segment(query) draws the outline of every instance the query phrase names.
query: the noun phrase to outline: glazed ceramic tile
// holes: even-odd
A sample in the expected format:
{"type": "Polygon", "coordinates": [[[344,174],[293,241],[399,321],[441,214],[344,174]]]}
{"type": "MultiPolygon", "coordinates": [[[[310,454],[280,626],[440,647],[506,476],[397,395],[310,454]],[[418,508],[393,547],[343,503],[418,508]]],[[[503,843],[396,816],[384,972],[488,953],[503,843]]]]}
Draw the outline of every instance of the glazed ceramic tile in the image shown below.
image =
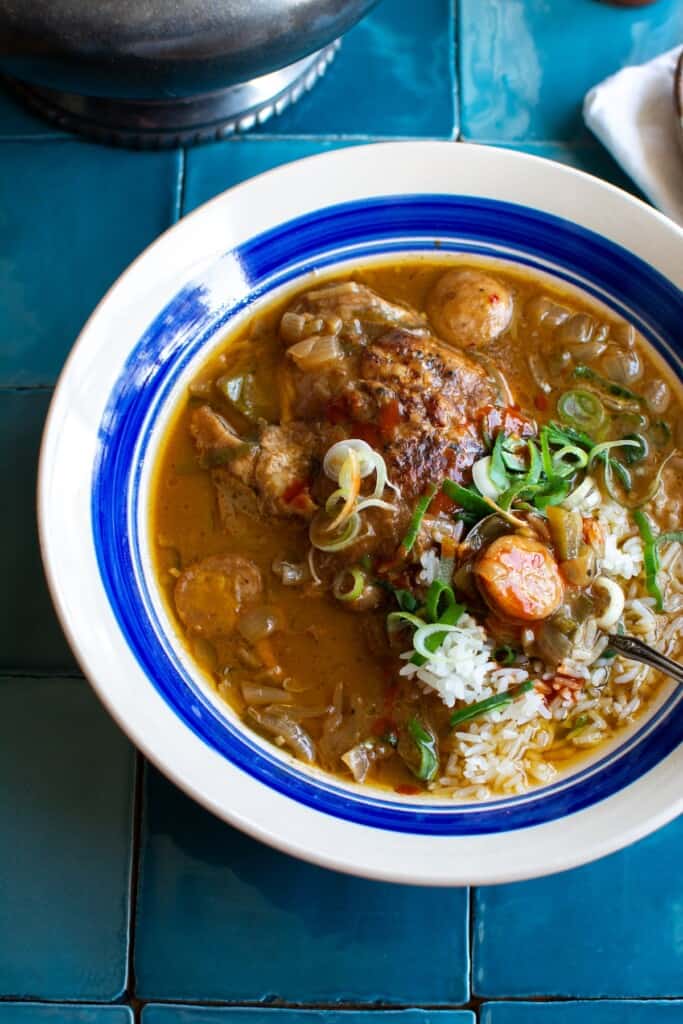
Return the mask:
{"type": "Polygon", "coordinates": [[[349,144],[341,141],[329,142],[317,140],[289,139],[268,139],[255,137],[250,139],[237,138],[191,150],[187,152],[183,207],[183,214],[187,213],[221,192],[242,181],[282,164],[342,147],[349,144]]]}
{"type": "Polygon", "coordinates": [[[565,1002],[553,1004],[517,1003],[484,1004],[480,1012],[480,1024],[681,1024],[683,1020],[683,1003],[675,1001],[670,1002],[658,1001],[649,1002],[637,1001],[627,1002],[623,1001],[591,1002],[565,1002]]]}
{"type": "Polygon", "coordinates": [[[64,137],[64,133],[55,126],[35,115],[12,95],[4,86],[0,85],[0,139],[17,139],[28,138],[48,139],[64,137]]]}
{"type": "Polygon", "coordinates": [[[679,0],[660,0],[655,5],[631,10],[589,0],[477,0],[460,0],[458,29],[462,135],[471,140],[573,140],[584,133],[580,104],[589,88],[624,65],[641,63],[680,43],[683,36],[683,6],[679,0]]]}
{"type": "Polygon", "coordinates": [[[3,315],[0,330],[0,385],[28,385],[52,383],[87,317],[112,282],[135,256],[171,223],[175,211],[179,169],[178,153],[134,153],[68,140],[58,141],[0,142],[0,237],[2,241],[0,275],[3,315]]]}
{"type": "Polygon", "coordinates": [[[283,1009],[192,1007],[165,1005],[148,1005],[143,1009],[142,1024],[475,1024],[475,1015],[469,1010],[422,1010],[418,1009],[395,1011],[373,1010],[362,1011],[348,1010],[283,1009]]]}
{"type": "Polygon", "coordinates": [[[5,484],[0,512],[0,523],[4,535],[12,540],[0,546],[0,571],[4,584],[0,591],[0,668],[11,669],[75,668],[75,663],[61,631],[46,587],[39,553],[35,509],[37,463],[41,432],[51,396],[50,391],[0,391],[0,456],[4,470],[5,484]]]}
{"type": "Polygon", "coordinates": [[[79,1006],[71,1004],[62,1004],[0,1003],[0,1024],[133,1024],[134,1019],[132,1011],[129,1007],[119,1006],[79,1006]]]}
{"type": "Polygon", "coordinates": [[[468,996],[467,893],[463,890],[430,890],[368,882],[326,871],[282,855],[223,824],[180,793],[155,771],[147,772],[136,939],[136,976],[138,989],[143,998],[257,1001],[276,998],[291,1002],[383,1002],[413,1005],[459,1004],[468,996]]]}
{"type": "Polygon", "coordinates": [[[407,0],[385,0],[343,38],[341,49],[323,79],[307,94],[280,116],[265,123],[260,131],[266,134],[287,135],[406,137],[453,137],[457,132],[454,42],[455,36],[451,0],[423,0],[419,5],[407,0]]]}
{"type": "Polygon", "coordinates": [[[489,997],[530,996],[609,997],[678,997],[683,995],[683,943],[680,938],[683,901],[683,817],[638,844],[589,866],[539,880],[477,890],[475,895],[473,988],[477,994],[489,997]]]}
{"type": "MultiPolygon", "coordinates": [[[[0,679],[0,820],[3,824],[0,848],[0,997],[81,1000],[114,1000],[125,986],[127,967],[129,871],[134,764],[133,751],[82,679],[28,678],[0,679]]],[[[24,1016],[0,1002],[0,1024],[40,1024],[42,1017],[24,1016]]],[[[110,1024],[123,1024],[125,1016],[112,1015],[110,1024]]],[[[99,1018],[85,1016],[84,1024],[99,1024],[99,1018]]],[[[49,1022],[68,1018],[46,1015],[49,1022]]]]}

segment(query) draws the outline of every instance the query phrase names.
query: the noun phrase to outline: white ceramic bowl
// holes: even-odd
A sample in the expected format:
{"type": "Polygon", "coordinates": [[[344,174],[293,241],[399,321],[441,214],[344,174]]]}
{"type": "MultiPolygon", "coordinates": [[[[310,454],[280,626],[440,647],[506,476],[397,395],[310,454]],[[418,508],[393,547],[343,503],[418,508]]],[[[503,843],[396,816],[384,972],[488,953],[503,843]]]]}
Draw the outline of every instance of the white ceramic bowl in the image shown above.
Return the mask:
{"type": "Polygon", "coordinates": [[[228,329],[276,293],[321,268],[382,258],[388,254],[432,251],[482,254],[535,267],[583,288],[633,321],[680,373],[675,345],[683,316],[683,232],[649,207],[611,186],[569,168],[515,152],[462,144],[419,142],[349,148],[282,167],[221,194],[166,233],[121,276],[85,326],[59,380],[45,431],[39,475],[39,521],[45,569],[62,624],[85,674],[115,719],[147,756],[177,784],[214,813],[264,841],[316,863],[371,877],[424,884],[492,883],[554,872],[606,854],[667,822],[683,809],[683,694],[669,687],[645,719],[566,778],[526,795],[474,806],[419,800],[346,785],[300,764],[242,727],[193,668],[165,612],[151,569],[148,514],[151,465],[170,413],[193,372],[228,329]]]}

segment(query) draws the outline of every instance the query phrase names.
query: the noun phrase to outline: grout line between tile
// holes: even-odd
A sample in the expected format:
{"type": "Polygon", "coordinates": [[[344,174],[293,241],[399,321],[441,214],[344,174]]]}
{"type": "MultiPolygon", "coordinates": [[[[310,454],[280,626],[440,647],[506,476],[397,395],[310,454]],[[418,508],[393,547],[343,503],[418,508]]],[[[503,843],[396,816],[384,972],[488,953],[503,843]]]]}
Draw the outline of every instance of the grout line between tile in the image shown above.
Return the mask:
{"type": "Polygon", "coordinates": [[[179,155],[178,177],[177,178],[175,199],[173,213],[173,223],[176,223],[183,215],[185,196],[187,161],[187,151],[184,146],[178,151],[179,155]]]}
{"type": "Polygon", "coordinates": [[[46,392],[50,392],[54,390],[54,385],[50,384],[34,384],[32,385],[0,385],[0,394],[5,393],[46,392]]]}
{"type": "MultiPolygon", "coordinates": [[[[136,981],[135,970],[135,957],[140,861],[144,782],[145,762],[142,754],[136,750],[135,776],[133,806],[131,844],[130,878],[129,887],[129,910],[126,991],[131,1002],[137,1002],[135,998],[136,981]]],[[[138,1015],[136,1011],[136,1020],[138,1015]]]]}

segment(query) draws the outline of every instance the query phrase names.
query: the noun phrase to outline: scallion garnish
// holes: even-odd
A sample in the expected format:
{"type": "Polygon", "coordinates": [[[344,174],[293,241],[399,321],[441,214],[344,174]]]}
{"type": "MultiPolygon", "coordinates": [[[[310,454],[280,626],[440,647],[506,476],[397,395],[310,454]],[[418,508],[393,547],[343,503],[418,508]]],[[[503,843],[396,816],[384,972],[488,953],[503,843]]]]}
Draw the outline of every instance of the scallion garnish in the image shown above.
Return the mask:
{"type": "Polygon", "coordinates": [[[588,380],[600,387],[605,393],[617,397],[635,401],[639,403],[644,403],[643,397],[623,386],[613,382],[605,378],[589,367],[579,363],[574,370],[574,376],[577,378],[588,380]]]}
{"type": "Polygon", "coordinates": [[[418,750],[420,757],[419,765],[412,769],[417,778],[426,782],[432,781],[438,772],[439,762],[436,745],[436,738],[417,718],[413,717],[408,721],[408,730],[418,750]]]}
{"type": "Polygon", "coordinates": [[[490,514],[491,510],[480,494],[473,488],[465,487],[447,478],[442,485],[442,490],[445,495],[463,508],[466,512],[477,515],[481,518],[490,514]]]}
{"type": "Polygon", "coordinates": [[[517,656],[517,652],[513,647],[508,644],[504,644],[497,648],[494,654],[495,658],[499,665],[508,666],[514,664],[517,656]]]}
{"type": "Polygon", "coordinates": [[[533,689],[534,685],[532,681],[526,681],[513,690],[498,694],[460,709],[451,716],[450,723],[452,727],[471,720],[489,712],[511,704],[516,698],[533,689]]]}
{"type": "Polygon", "coordinates": [[[571,427],[594,434],[599,432],[606,419],[606,413],[603,405],[599,398],[591,392],[583,390],[572,390],[561,395],[557,404],[558,413],[563,421],[571,427]]]}
{"type": "Polygon", "coordinates": [[[673,542],[683,543],[683,531],[670,531],[655,535],[652,530],[652,525],[646,513],[637,508],[633,513],[634,520],[639,530],[643,543],[644,563],[646,578],[646,585],[649,595],[655,599],[655,608],[657,612],[663,612],[663,595],[657,579],[660,566],[660,561],[658,548],[663,544],[673,542]]]}
{"type": "Polygon", "coordinates": [[[408,530],[400,546],[400,550],[402,555],[408,554],[412,548],[416,540],[424,517],[437,489],[434,484],[430,484],[424,493],[417,502],[411,518],[408,530]]]}

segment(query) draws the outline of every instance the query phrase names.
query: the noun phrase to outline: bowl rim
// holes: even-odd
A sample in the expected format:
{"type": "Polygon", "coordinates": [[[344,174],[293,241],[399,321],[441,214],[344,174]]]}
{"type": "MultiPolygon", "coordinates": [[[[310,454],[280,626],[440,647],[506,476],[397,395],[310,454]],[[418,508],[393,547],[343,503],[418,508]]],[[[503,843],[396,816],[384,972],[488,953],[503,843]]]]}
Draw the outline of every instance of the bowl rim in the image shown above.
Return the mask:
{"type": "MultiPolygon", "coordinates": [[[[497,176],[505,165],[519,189],[521,176],[532,180],[546,200],[545,212],[567,216],[547,195],[548,189],[566,187],[593,200],[594,210],[583,226],[594,232],[597,219],[605,236],[623,246],[627,209],[633,216],[632,240],[648,251],[645,258],[671,282],[673,261],[666,262],[666,251],[683,242],[683,232],[662,215],[613,186],[565,166],[520,152],[461,143],[401,142],[335,150],[276,168],[222,193],[174,225],[138,257],[109,290],[84,327],[60,375],[46,423],[40,457],[38,483],[39,534],[48,585],[62,625],[79,662],[105,706],[132,740],[168,777],[215,814],[274,846],[322,865],[375,878],[422,884],[480,884],[526,878],[561,870],[600,856],[644,835],[683,811],[683,797],[667,798],[635,816],[626,813],[623,790],[594,807],[560,820],[520,830],[531,846],[541,843],[544,857],[528,857],[522,848],[505,864],[485,853],[481,842],[500,842],[501,836],[419,837],[387,832],[348,822],[333,822],[321,812],[309,809],[292,816],[291,801],[256,782],[268,794],[258,793],[237,768],[242,798],[225,801],[225,791],[210,785],[212,772],[226,772],[226,760],[203,747],[200,758],[187,730],[158,695],[146,694],[143,710],[139,694],[120,694],[105,677],[102,658],[79,637],[78,597],[68,580],[63,549],[53,525],[55,484],[52,471],[73,392],[72,379],[92,370],[100,328],[121,320],[117,307],[125,293],[124,307],[147,302],[158,311],[166,307],[161,294],[174,295],[198,263],[208,262],[206,236],[216,240],[215,215],[225,214],[229,234],[237,209],[271,196],[270,226],[292,219],[291,211],[280,217],[281,203],[273,206],[272,195],[289,183],[303,207],[313,211],[321,207],[302,194],[316,169],[325,171],[327,193],[360,198],[365,194],[357,179],[370,150],[376,174],[407,163],[413,192],[440,192],[429,179],[419,188],[424,163],[438,164],[442,182],[451,174],[460,182],[449,194],[480,195],[482,173],[490,192],[512,202],[509,183],[499,189],[497,176]],[[583,837],[573,848],[567,841],[567,828],[583,837]],[[566,833],[562,842],[547,835],[553,829],[566,833]],[[141,294],[141,283],[151,273],[154,279],[141,294]],[[655,225],[653,244],[643,229],[655,225]],[[162,287],[154,274],[163,266],[162,287]],[[463,168],[469,185],[463,193],[463,168]]],[[[671,755],[648,773],[662,794],[670,788],[671,755]]],[[[382,194],[403,194],[407,188],[386,187],[382,194]]],[[[228,247],[225,239],[210,258],[216,257],[228,247]]],[[[125,650],[107,651],[125,662],[125,650]]],[[[679,271],[677,286],[683,286],[683,275],[679,271]]]]}

